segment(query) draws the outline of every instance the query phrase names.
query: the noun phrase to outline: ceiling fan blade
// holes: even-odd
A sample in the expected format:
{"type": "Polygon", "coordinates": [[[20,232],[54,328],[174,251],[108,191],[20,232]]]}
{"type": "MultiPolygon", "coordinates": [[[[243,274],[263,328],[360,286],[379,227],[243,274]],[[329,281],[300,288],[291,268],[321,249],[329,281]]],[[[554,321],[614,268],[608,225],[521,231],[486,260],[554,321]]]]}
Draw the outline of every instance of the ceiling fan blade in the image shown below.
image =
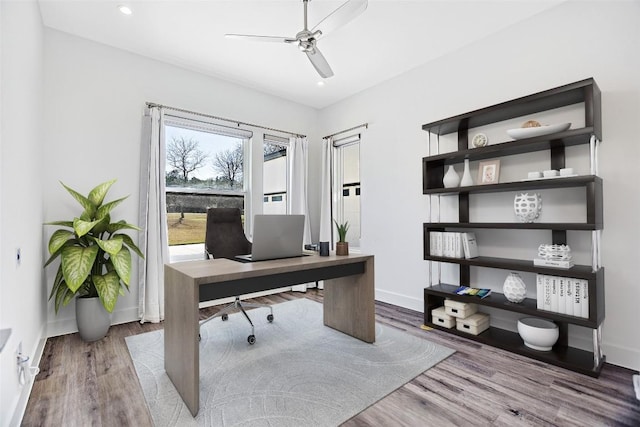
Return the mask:
{"type": "Polygon", "coordinates": [[[240,39],[252,41],[267,42],[278,42],[283,43],[281,42],[287,43],[296,42],[295,38],[291,38],[279,36],[263,36],[257,35],[235,34],[225,34],[225,38],[236,39],[240,39]]]}
{"type": "Polygon", "coordinates": [[[332,77],[334,74],[332,70],[327,61],[320,51],[316,47],[313,51],[305,52],[309,59],[312,64],[321,77],[325,78],[332,77]]]}
{"type": "Polygon", "coordinates": [[[352,20],[360,14],[365,11],[368,5],[368,0],[348,0],[318,23],[318,24],[310,30],[313,33],[319,30],[323,36],[352,20]]]}

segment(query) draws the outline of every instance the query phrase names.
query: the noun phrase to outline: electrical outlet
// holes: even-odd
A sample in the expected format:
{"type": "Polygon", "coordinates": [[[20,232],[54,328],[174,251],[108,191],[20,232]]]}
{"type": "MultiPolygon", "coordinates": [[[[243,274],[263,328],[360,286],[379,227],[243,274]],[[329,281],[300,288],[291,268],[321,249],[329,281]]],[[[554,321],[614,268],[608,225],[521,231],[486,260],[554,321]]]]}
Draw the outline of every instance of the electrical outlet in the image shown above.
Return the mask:
{"type": "Polygon", "coordinates": [[[22,342],[19,342],[19,343],[15,352],[15,359],[17,372],[18,376],[20,376],[21,370],[21,360],[23,356],[22,355],[22,342]]]}

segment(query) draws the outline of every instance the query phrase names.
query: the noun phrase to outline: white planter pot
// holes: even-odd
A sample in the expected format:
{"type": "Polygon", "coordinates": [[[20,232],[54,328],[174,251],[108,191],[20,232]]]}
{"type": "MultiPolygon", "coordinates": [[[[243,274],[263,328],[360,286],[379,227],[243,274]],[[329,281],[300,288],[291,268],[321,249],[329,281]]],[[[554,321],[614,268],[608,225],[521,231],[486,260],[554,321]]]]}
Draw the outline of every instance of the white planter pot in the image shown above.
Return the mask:
{"type": "Polygon", "coordinates": [[[111,324],[111,314],[107,312],[98,297],[85,298],[79,297],[75,299],[76,303],[76,320],[80,336],[85,342],[90,342],[99,340],[106,336],[111,324]]]}

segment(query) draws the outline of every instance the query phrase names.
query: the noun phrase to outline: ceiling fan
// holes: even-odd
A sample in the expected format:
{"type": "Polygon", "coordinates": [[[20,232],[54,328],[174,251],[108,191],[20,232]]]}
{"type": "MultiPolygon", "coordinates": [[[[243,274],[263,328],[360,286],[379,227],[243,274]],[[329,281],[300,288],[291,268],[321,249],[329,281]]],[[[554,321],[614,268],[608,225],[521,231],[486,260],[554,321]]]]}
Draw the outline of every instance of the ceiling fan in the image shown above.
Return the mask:
{"type": "Polygon", "coordinates": [[[321,77],[326,78],[333,76],[334,74],[329,64],[317,47],[317,41],[323,36],[352,20],[360,14],[367,8],[368,0],[348,0],[335,10],[324,18],[315,26],[309,30],[307,22],[307,12],[308,0],[302,0],[304,7],[304,28],[293,37],[269,36],[238,34],[226,34],[225,37],[242,39],[265,42],[282,42],[290,44],[296,44],[301,51],[305,53],[314,67],[321,77]]]}

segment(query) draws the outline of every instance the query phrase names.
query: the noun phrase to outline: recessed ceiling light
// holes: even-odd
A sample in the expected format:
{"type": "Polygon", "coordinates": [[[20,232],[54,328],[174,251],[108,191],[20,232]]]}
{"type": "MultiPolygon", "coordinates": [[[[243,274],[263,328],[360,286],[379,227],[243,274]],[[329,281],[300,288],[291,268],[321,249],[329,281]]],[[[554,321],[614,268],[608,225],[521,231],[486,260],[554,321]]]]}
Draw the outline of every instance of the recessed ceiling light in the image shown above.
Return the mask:
{"type": "Polygon", "coordinates": [[[125,15],[131,15],[132,13],[132,9],[129,7],[125,5],[119,5],[118,7],[119,11],[125,15]]]}
{"type": "Polygon", "coordinates": [[[323,81],[319,81],[318,80],[317,85],[321,87],[325,85],[325,82],[323,81]]]}

